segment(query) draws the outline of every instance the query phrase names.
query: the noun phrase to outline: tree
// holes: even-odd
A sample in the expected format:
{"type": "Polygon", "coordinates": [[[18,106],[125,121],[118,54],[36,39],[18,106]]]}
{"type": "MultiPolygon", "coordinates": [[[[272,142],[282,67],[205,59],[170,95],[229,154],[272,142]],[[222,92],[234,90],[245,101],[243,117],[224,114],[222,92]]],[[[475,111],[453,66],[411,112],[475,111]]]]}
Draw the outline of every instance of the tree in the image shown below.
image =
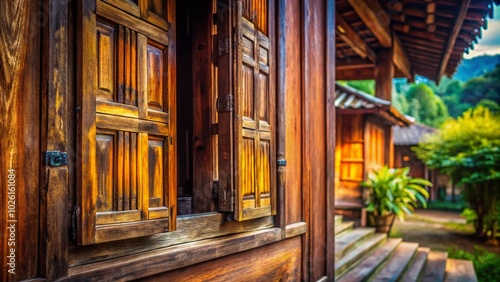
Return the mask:
{"type": "Polygon", "coordinates": [[[357,80],[355,81],[347,81],[346,84],[347,85],[351,87],[361,91],[369,94],[374,95],[375,91],[375,81],[373,80],[357,80]]]}
{"type": "Polygon", "coordinates": [[[435,135],[427,136],[421,144],[415,149],[418,158],[422,159],[430,168],[437,168],[450,175],[456,183],[464,184],[465,189],[465,196],[470,206],[477,214],[476,225],[476,236],[485,238],[488,233],[488,239],[495,240],[500,215],[497,207],[500,203],[500,115],[493,114],[486,108],[480,106],[476,108],[468,110],[460,118],[447,120],[440,131],[435,135]]]}
{"type": "Polygon", "coordinates": [[[423,123],[434,127],[438,127],[449,117],[447,108],[446,106],[439,96],[435,95],[433,90],[428,85],[421,83],[411,87],[406,94],[406,98],[409,102],[408,114],[416,118],[416,120],[423,123]]]}

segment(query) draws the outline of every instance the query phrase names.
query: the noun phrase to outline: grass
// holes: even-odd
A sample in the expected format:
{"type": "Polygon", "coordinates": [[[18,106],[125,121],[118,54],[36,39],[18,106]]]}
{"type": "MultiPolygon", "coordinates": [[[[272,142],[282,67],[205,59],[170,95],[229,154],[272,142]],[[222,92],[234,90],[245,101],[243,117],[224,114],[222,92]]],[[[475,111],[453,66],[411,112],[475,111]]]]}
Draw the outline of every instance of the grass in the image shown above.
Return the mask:
{"type": "Polygon", "coordinates": [[[405,220],[410,221],[417,222],[421,222],[438,224],[443,225],[444,229],[461,233],[474,233],[474,228],[472,224],[473,223],[468,223],[448,222],[444,222],[433,220],[429,218],[420,217],[415,215],[410,215],[412,216],[407,216],[405,220]]]}

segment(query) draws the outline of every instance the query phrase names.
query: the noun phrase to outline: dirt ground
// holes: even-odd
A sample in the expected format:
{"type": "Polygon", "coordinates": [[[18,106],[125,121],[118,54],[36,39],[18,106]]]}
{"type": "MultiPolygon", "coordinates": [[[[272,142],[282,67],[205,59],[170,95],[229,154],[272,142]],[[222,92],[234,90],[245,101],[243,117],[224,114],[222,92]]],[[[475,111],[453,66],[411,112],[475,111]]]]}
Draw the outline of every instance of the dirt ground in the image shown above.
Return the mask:
{"type": "Polygon", "coordinates": [[[480,241],[474,239],[471,232],[472,227],[465,225],[465,220],[456,212],[433,211],[427,210],[419,210],[414,215],[406,217],[404,223],[396,219],[391,232],[391,236],[396,237],[402,237],[407,242],[414,242],[418,243],[423,247],[428,247],[433,250],[442,251],[447,251],[451,248],[457,248],[472,252],[474,251],[474,245],[478,245],[483,247],[490,251],[500,255],[500,247],[496,246],[486,246],[480,241]],[[451,225],[446,222],[453,222],[451,225]]]}

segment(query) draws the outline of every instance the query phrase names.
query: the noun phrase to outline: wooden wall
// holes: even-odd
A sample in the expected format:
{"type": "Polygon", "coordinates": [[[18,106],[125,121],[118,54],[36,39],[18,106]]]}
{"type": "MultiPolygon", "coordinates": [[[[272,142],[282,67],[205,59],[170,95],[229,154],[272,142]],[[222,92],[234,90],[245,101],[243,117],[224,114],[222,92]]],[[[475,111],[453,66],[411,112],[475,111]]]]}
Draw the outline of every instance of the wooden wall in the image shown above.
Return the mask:
{"type": "MultiPolygon", "coordinates": [[[[280,198],[284,205],[276,218],[276,224],[283,229],[276,233],[271,218],[256,222],[252,230],[240,229],[234,231],[249,234],[239,246],[254,246],[240,249],[228,256],[179,269],[149,278],[153,280],[181,277],[204,277],[225,280],[244,275],[250,280],[278,279],[315,281],[327,277],[332,281],[334,270],[334,171],[335,163],[334,50],[334,0],[279,0],[276,7],[279,47],[277,51],[277,90],[283,106],[277,110],[284,113],[281,128],[282,137],[286,136],[282,149],[283,157],[287,161],[280,198]],[[253,232],[261,231],[273,238],[264,246],[255,243],[253,232]]],[[[74,152],[76,111],[74,107],[74,64],[76,60],[71,46],[75,46],[73,6],[81,2],[47,0],[44,7],[37,1],[13,0],[0,3],[0,59],[0,98],[0,126],[1,180],[7,179],[5,168],[11,166],[16,170],[17,190],[16,276],[7,277],[6,256],[2,257],[2,281],[44,277],[49,281],[69,275],[78,275],[79,270],[67,268],[75,256],[86,256],[97,250],[99,245],[82,251],[74,246],[67,248],[71,241],[71,209],[74,205],[75,194],[73,190],[75,179],[74,153],[69,167],[44,169],[39,161],[42,150],[57,150],[74,152]],[[45,39],[41,49],[42,32],[45,39]]],[[[5,214],[6,193],[0,195],[1,213],[5,214]]],[[[205,40],[209,40],[211,30],[199,30],[205,40]]],[[[0,242],[3,254],[7,249],[6,240],[0,242]]],[[[135,244],[155,238],[140,238],[135,244]]],[[[2,227],[2,238],[6,238],[7,230],[2,227]]],[[[0,224],[6,227],[6,219],[2,216],[0,224]]],[[[127,261],[114,258],[117,265],[127,261]]],[[[209,46],[213,43],[208,41],[197,43],[209,46]]],[[[200,175],[204,179],[209,179],[211,175],[200,175]]],[[[208,60],[208,55],[201,55],[201,59],[208,60]]],[[[268,24],[261,22],[262,30],[268,24]]],[[[121,249],[123,257],[128,250],[121,249]]],[[[161,239],[154,242],[162,246],[161,239]]],[[[208,130],[201,133],[208,136],[208,130]]]]}
{"type": "Polygon", "coordinates": [[[243,281],[300,281],[301,251],[301,241],[300,237],[295,237],[281,242],[214,260],[208,262],[182,268],[176,270],[140,280],[141,281],[243,281]]]}
{"type": "Polygon", "coordinates": [[[337,136],[338,143],[336,147],[337,163],[339,166],[337,170],[339,186],[336,189],[336,203],[361,204],[361,193],[360,182],[363,181],[365,172],[365,142],[366,142],[364,129],[365,123],[363,114],[357,114],[355,115],[336,115],[343,118],[338,119],[337,126],[338,129],[337,136]]]}
{"type": "Polygon", "coordinates": [[[41,31],[48,18],[41,15],[42,5],[40,1],[22,0],[0,1],[0,155],[0,210],[1,214],[0,221],[1,226],[0,237],[1,268],[0,281],[16,281],[36,277],[37,273],[39,208],[38,196],[40,192],[39,178],[40,166],[40,110],[40,74],[41,58],[40,53],[41,31]],[[14,216],[8,220],[17,220],[7,222],[7,182],[9,175],[9,169],[13,169],[15,177],[15,209],[14,216]],[[15,248],[15,274],[9,274],[7,263],[11,248],[15,248]],[[6,230],[8,225],[15,224],[15,241],[7,241],[11,234],[6,230]]]}

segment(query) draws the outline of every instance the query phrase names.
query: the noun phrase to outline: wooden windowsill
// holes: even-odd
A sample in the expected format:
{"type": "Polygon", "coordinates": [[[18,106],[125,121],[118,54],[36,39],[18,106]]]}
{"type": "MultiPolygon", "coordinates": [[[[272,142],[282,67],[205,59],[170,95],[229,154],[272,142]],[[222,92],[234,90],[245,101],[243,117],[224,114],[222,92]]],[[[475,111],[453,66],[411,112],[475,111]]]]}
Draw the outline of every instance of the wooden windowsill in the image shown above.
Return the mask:
{"type": "Polygon", "coordinates": [[[169,247],[101,262],[75,267],[69,269],[69,276],[61,281],[70,281],[77,280],[94,281],[111,280],[138,279],[210,260],[259,247],[272,243],[277,242],[281,240],[281,229],[277,228],[269,228],[267,229],[232,235],[221,238],[210,239],[179,245],[169,247]]]}

